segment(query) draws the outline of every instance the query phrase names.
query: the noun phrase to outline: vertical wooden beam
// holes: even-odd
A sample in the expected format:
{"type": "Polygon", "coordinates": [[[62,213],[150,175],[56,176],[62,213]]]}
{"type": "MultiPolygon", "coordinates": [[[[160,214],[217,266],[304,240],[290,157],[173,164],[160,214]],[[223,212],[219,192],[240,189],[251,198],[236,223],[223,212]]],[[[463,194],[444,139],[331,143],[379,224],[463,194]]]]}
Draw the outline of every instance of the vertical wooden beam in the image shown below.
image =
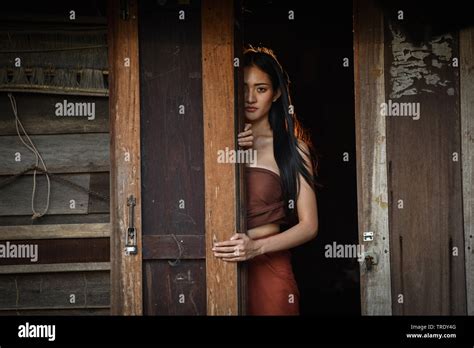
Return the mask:
{"type": "Polygon", "coordinates": [[[110,209],[112,229],[111,236],[111,314],[116,315],[142,315],[142,281],[141,206],[140,159],[140,125],[138,38],[137,15],[137,0],[124,1],[114,0],[108,0],[108,36],[110,75],[109,85],[110,95],[109,101],[110,117],[111,151],[111,205],[110,209]],[[134,222],[138,232],[138,255],[125,255],[124,251],[125,243],[125,235],[129,221],[127,199],[132,194],[136,199],[134,222]]]}
{"type": "Polygon", "coordinates": [[[234,23],[233,16],[233,2],[229,0],[202,0],[202,55],[204,138],[205,170],[206,260],[207,290],[207,309],[209,315],[238,315],[238,296],[237,265],[233,263],[227,263],[216,259],[211,250],[214,239],[219,241],[229,239],[236,230],[236,165],[218,163],[217,154],[219,150],[235,149],[235,137],[234,133],[235,121],[234,107],[233,30],[234,23]]]}
{"type": "Polygon", "coordinates": [[[465,266],[466,278],[467,310],[467,315],[474,315],[474,93],[474,26],[460,31],[460,100],[461,122],[462,173],[463,199],[464,234],[465,238],[465,266]]]}
{"type": "MultiPolygon", "coordinates": [[[[246,204],[246,197],[245,174],[244,176],[245,166],[244,162],[236,165],[237,174],[236,172],[237,214],[237,231],[240,233],[247,233],[246,204]]],[[[235,129],[239,130],[244,129],[245,122],[244,105],[244,76],[243,67],[240,63],[239,67],[234,68],[235,104],[235,129]]],[[[243,62],[243,49],[244,45],[242,27],[242,0],[234,0],[234,57],[239,59],[239,62],[243,62]]],[[[247,263],[240,263],[238,276],[239,306],[239,315],[247,315],[248,291],[248,267],[247,263]]],[[[235,141],[235,148],[238,148],[237,139],[235,141]]]]}
{"type": "Polygon", "coordinates": [[[379,114],[379,107],[385,98],[384,77],[384,31],[382,10],[378,8],[374,0],[354,0],[354,53],[356,136],[358,205],[359,237],[359,243],[364,246],[366,252],[374,252],[378,258],[378,263],[368,272],[363,262],[360,267],[361,287],[361,303],[363,315],[391,315],[391,289],[389,235],[386,148],[386,137],[385,118],[379,114]],[[373,241],[364,241],[363,232],[373,232],[373,241]]]}

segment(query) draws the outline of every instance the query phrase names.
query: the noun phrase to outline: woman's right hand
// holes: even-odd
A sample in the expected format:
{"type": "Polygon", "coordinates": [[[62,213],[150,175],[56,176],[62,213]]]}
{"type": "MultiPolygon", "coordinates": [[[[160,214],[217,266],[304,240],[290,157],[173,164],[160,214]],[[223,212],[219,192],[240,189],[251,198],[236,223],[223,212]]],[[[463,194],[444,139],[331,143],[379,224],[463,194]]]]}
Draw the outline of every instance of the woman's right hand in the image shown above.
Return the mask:
{"type": "Polygon", "coordinates": [[[238,145],[242,147],[250,147],[250,149],[253,145],[253,141],[254,137],[253,138],[251,127],[253,126],[249,123],[246,123],[245,126],[244,131],[239,133],[238,136],[238,145]]]}

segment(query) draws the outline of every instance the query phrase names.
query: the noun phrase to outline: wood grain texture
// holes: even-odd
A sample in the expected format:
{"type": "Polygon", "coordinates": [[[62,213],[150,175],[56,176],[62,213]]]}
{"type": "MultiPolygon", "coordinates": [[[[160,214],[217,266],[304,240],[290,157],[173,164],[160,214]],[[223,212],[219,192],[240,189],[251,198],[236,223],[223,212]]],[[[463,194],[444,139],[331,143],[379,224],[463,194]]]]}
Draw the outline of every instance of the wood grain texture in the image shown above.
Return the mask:
{"type": "Polygon", "coordinates": [[[460,101],[461,123],[462,172],[464,232],[465,249],[467,309],[467,315],[474,315],[474,92],[474,27],[464,29],[460,31],[460,101]]]}
{"type": "Polygon", "coordinates": [[[205,240],[204,236],[198,235],[143,235],[143,244],[147,246],[143,251],[143,260],[147,259],[151,260],[156,259],[167,259],[171,260],[176,259],[205,259],[205,240]]]}
{"type": "Polygon", "coordinates": [[[201,2],[182,4],[175,2],[140,2],[139,10],[141,129],[142,211],[144,288],[144,315],[174,314],[181,315],[206,314],[205,252],[204,235],[205,231],[204,190],[204,154],[202,101],[201,22],[201,2]],[[178,274],[192,274],[193,283],[183,303],[177,302],[180,290],[174,286],[168,287],[178,274]],[[185,10],[185,20],[176,20],[179,10],[185,10]],[[178,259],[182,260],[175,267],[171,267],[166,260],[173,264],[178,259]]]}
{"type": "Polygon", "coordinates": [[[5,310],[10,310],[69,309],[102,308],[107,308],[110,304],[110,285],[109,272],[100,271],[98,272],[78,272],[68,273],[34,274],[0,275],[0,315],[5,310]]]}
{"type": "MultiPolygon", "coordinates": [[[[236,164],[236,188],[237,216],[236,220],[237,226],[237,232],[242,233],[247,233],[246,187],[245,180],[245,163],[236,164]]],[[[235,107],[235,128],[239,132],[244,129],[245,125],[244,102],[245,95],[244,90],[244,70],[242,64],[239,67],[234,69],[235,107]]],[[[234,54],[239,60],[239,62],[243,62],[243,50],[244,46],[242,29],[243,23],[242,15],[243,11],[243,5],[242,0],[234,0],[234,15],[235,19],[234,23],[234,54]]],[[[238,301],[239,309],[239,315],[247,315],[248,273],[248,267],[246,262],[238,264],[238,287],[239,297],[238,301]]],[[[236,141],[234,147],[239,147],[236,141]]]]}
{"type": "Polygon", "coordinates": [[[175,265],[170,265],[166,260],[155,260],[144,261],[144,297],[148,299],[144,304],[144,312],[148,315],[206,315],[206,303],[200,299],[205,296],[205,287],[203,286],[206,282],[205,266],[204,262],[199,262],[187,259],[181,260],[175,265]]]}
{"type": "Polygon", "coordinates": [[[203,102],[204,116],[205,190],[206,242],[207,252],[206,263],[207,283],[207,314],[212,315],[238,315],[238,298],[237,265],[233,263],[227,263],[215,258],[211,250],[214,240],[222,241],[230,238],[236,231],[236,170],[233,164],[220,164],[217,160],[217,150],[235,149],[234,79],[233,62],[234,53],[233,40],[233,5],[231,1],[203,0],[202,5],[202,44],[203,78],[203,102]]]}
{"type": "Polygon", "coordinates": [[[48,225],[57,224],[85,224],[106,223],[110,223],[110,215],[107,213],[98,213],[98,214],[62,215],[46,215],[39,219],[32,220],[31,215],[27,216],[0,216],[0,226],[21,226],[25,225],[32,226],[48,225]]]}
{"type": "Polygon", "coordinates": [[[99,271],[110,270],[110,262],[101,262],[97,263],[93,262],[87,262],[85,263],[71,263],[43,264],[37,264],[25,265],[6,265],[0,267],[0,274],[8,274],[31,273],[43,273],[66,272],[95,271],[99,271]]]}
{"type": "MultiPolygon", "coordinates": [[[[109,173],[92,173],[90,174],[71,174],[57,175],[54,177],[63,180],[67,180],[81,187],[81,189],[69,185],[62,181],[58,181],[51,179],[51,191],[49,208],[46,216],[51,215],[88,214],[105,213],[109,213],[109,203],[106,198],[109,197],[109,173]],[[90,190],[100,195],[100,200],[98,197],[83,191],[82,188],[86,190],[90,190]],[[74,200],[73,205],[70,200],[74,200]]],[[[32,215],[31,203],[31,199],[33,187],[33,175],[26,175],[9,184],[0,189],[0,193],[4,198],[0,203],[0,215],[5,216],[32,215]]],[[[37,174],[35,201],[35,210],[42,211],[46,205],[47,197],[47,183],[44,175],[37,174]]],[[[1,180],[6,177],[0,177],[1,180]]]]}
{"type": "Polygon", "coordinates": [[[129,19],[123,21],[120,17],[120,0],[108,0],[108,39],[110,71],[109,81],[110,95],[109,102],[111,133],[111,220],[112,224],[111,243],[111,313],[117,315],[142,315],[142,275],[141,204],[140,127],[139,68],[138,46],[137,1],[133,0],[129,1],[129,19]],[[137,238],[138,254],[126,256],[124,252],[125,242],[125,232],[129,222],[127,200],[130,195],[134,196],[137,202],[134,219],[138,234],[137,238]],[[131,66],[125,65],[127,57],[131,66]]]}
{"type": "MultiPolygon", "coordinates": [[[[105,133],[90,133],[92,134],[43,135],[31,136],[31,139],[40,153],[49,171],[56,173],[99,172],[109,171],[109,134],[105,133]]],[[[9,175],[16,174],[35,164],[35,157],[33,153],[23,145],[20,139],[16,136],[0,136],[0,160],[2,164],[0,168],[0,175],[9,175]],[[21,160],[17,161],[17,153],[21,154],[21,160]]]]}
{"type": "Polygon", "coordinates": [[[437,23],[408,25],[396,18],[396,14],[387,14],[385,18],[385,71],[391,73],[385,77],[386,102],[419,106],[419,116],[386,116],[387,156],[389,167],[389,184],[391,196],[389,202],[391,247],[392,301],[393,315],[466,315],[465,267],[464,258],[464,239],[462,221],[462,188],[461,161],[453,158],[455,153],[460,157],[459,71],[451,66],[451,57],[459,57],[457,32],[444,33],[441,37],[431,34],[437,31],[437,23]],[[411,37],[415,32],[424,39],[420,42],[411,37]],[[420,76],[419,80],[412,80],[412,76],[420,76]],[[442,84],[433,83],[438,80],[446,82],[442,84]],[[453,248],[457,249],[455,256],[453,248]],[[403,302],[398,300],[403,296],[403,302]]]}
{"type": "MultiPolygon", "coordinates": [[[[17,93],[15,97],[18,109],[18,115],[24,127],[29,135],[62,134],[93,133],[107,133],[109,129],[108,98],[91,97],[43,95],[39,94],[17,93]],[[63,103],[64,100],[74,103],[81,103],[86,102],[95,104],[95,119],[89,120],[85,117],[59,117],[55,115],[57,103],[63,103]]],[[[15,119],[11,107],[10,101],[6,93],[0,93],[0,135],[16,135],[15,119]]]]}
{"type": "Polygon", "coordinates": [[[107,306],[103,308],[98,307],[92,308],[57,308],[52,309],[48,308],[44,309],[40,308],[36,309],[33,308],[29,309],[1,310],[0,308],[0,315],[9,316],[74,316],[106,316],[110,315],[110,306],[107,306]]]}
{"type": "Polygon", "coordinates": [[[358,202],[359,244],[364,245],[365,251],[375,252],[378,257],[378,263],[371,271],[367,271],[363,263],[360,268],[361,296],[362,315],[388,315],[392,314],[391,291],[389,229],[388,222],[388,206],[385,119],[379,114],[379,105],[385,100],[384,79],[384,47],[383,14],[374,0],[354,0],[354,63],[355,85],[356,145],[357,157],[357,180],[358,202]],[[363,235],[366,231],[375,232],[373,241],[363,242],[363,235]]]}
{"type": "Polygon", "coordinates": [[[0,266],[9,265],[47,264],[68,263],[110,262],[110,249],[109,238],[66,238],[64,239],[38,239],[32,240],[18,239],[0,242],[3,256],[0,260],[0,266]],[[9,257],[10,250],[17,251],[17,257],[9,257]]]}
{"type": "Polygon", "coordinates": [[[110,223],[91,223],[87,224],[66,224],[44,225],[30,225],[8,226],[0,226],[0,240],[39,239],[75,238],[102,238],[110,236],[110,223]]]}
{"type": "MultiPolygon", "coordinates": [[[[33,176],[29,175],[19,178],[14,182],[0,189],[0,193],[4,199],[0,200],[0,215],[4,216],[25,215],[32,215],[32,209],[31,205],[33,182],[33,176]]],[[[62,183],[51,180],[51,188],[49,208],[46,214],[60,214],[64,215],[71,214],[87,214],[88,210],[89,198],[87,193],[76,189],[62,183]]],[[[42,213],[47,203],[47,183],[45,175],[37,174],[36,179],[35,210],[42,213]]],[[[90,183],[90,174],[68,174],[64,175],[58,175],[59,178],[67,179],[77,185],[89,189],[90,183]]]]}

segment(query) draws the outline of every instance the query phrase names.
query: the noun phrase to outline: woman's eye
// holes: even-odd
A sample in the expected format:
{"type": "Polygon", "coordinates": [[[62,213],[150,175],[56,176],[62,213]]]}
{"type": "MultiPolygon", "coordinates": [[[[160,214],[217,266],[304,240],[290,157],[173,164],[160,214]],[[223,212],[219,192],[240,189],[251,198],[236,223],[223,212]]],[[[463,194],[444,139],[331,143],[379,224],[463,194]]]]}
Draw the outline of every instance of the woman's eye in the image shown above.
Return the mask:
{"type": "Polygon", "coordinates": [[[256,90],[260,93],[263,93],[267,90],[264,88],[259,88],[256,90]]]}

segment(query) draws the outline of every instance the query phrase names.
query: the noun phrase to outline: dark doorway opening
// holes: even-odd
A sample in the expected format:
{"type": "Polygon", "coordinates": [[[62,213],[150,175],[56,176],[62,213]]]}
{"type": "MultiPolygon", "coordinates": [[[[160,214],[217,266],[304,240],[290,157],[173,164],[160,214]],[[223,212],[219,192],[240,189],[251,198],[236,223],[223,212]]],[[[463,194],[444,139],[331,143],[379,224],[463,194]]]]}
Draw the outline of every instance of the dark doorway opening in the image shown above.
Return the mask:
{"type": "Polygon", "coordinates": [[[318,182],[324,186],[317,191],[319,223],[318,238],[293,250],[293,265],[301,295],[301,315],[360,315],[360,296],[359,265],[356,258],[325,258],[326,245],[358,245],[356,164],[355,141],[353,52],[352,13],[352,2],[326,4],[322,7],[306,1],[243,0],[240,26],[245,44],[262,45],[273,49],[291,79],[290,90],[296,113],[304,126],[309,130],[319,158],[318,182]]]}

